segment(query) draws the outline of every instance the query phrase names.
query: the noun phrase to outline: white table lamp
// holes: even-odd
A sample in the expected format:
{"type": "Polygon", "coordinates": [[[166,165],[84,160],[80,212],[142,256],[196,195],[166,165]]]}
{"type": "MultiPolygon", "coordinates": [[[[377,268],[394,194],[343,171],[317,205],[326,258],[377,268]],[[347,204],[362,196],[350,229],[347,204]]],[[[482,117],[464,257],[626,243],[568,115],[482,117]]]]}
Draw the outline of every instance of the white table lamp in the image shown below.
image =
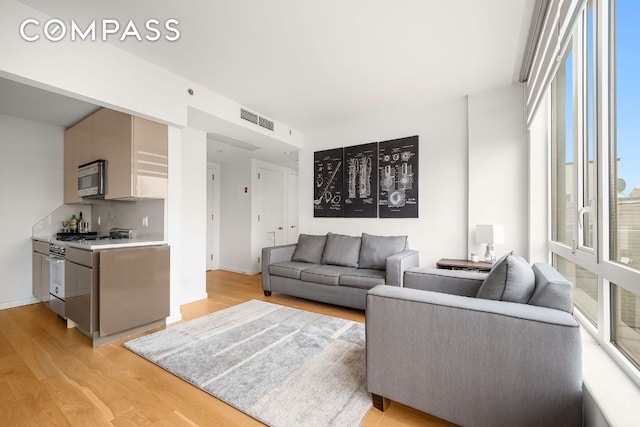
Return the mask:
{"type": "Polygon", "coordinates": [[[484,243],[487,245],[485,255],[485,261],[493,263],[496,259],[493,244],[500,244],[504,243],[504,229],[503,225],[489,224],[482,224],[480,225],[476,225],[476,243],[484,243]]]}

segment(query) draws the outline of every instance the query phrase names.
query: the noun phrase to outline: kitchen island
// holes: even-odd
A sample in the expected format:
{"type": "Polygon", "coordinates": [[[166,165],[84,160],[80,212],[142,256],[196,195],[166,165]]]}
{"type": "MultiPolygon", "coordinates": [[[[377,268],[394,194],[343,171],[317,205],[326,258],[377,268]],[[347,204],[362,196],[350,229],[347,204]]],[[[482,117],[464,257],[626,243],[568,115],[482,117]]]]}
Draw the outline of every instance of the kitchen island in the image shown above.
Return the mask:
{"type": "MultiPolygon", "coordinates": [[[[50,253],[51,259],[48,263],[50,270],[49,278],[51,290],[48,303],[51,308],[90,338],[95,347],[138,333],[163,326],[169,314],[169,261],[170,247],[163,241],[139,239],[103,239],[97,240],[61,241],[52,236],[33,237],[35,255],[37,247],[42,257],[42,246],[48,243],[55,253],[50,253]]],[[[36,274],[36,270],[46,268],[47,261],[34,265],[34,289],[45,288],[44,282],[36,286],[35,280],[43,280],[43,274],[36,274]]]]}

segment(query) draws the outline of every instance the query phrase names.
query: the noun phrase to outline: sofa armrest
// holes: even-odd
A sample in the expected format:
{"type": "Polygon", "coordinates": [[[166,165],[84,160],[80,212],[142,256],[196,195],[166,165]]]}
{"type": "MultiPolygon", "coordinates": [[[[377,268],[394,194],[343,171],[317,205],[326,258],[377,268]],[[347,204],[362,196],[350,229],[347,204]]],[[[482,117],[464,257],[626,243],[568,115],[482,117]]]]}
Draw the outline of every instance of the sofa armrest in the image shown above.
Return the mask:
{"type": "Polygon", "coordinates": [[[285,245],[270,247],[266,247],[262,249],[261,266],[262,264],[262,288],[266,291],[271,291],[271,287],[269,271],[269,265],[281,262],[291,261],[293,255],[298,244],[288,244],[290,245],[285,245]]]}
{"type": "Polygon", "coordinates": [[[407,270],[404,276],[404,287],[423,290],[465,296],[475,296],[488,273],[458,270],[449,270],[419,267],[415,267],[407,270]]]}
{"type": "Polygon", "coordinates": [[[582,402],[581,343],[579,326],[570,314],[559,310],[514,303],[482,299],[404,288],[377,286],[368,292],[366,307],[366,341],[367,387],[369,392],[407,405],[460,425],[580,425],[582,402]]]}
{"type": "Polygon", "coordinates": [[[386,275],[385,284],[388,285],[402,287],[403,285],[404,272],[411,267],[417,267],[419,264],[419,255],[418,251],[412,250],[404,250],[404,251],[397,253],[386,258],[386,275]]]}

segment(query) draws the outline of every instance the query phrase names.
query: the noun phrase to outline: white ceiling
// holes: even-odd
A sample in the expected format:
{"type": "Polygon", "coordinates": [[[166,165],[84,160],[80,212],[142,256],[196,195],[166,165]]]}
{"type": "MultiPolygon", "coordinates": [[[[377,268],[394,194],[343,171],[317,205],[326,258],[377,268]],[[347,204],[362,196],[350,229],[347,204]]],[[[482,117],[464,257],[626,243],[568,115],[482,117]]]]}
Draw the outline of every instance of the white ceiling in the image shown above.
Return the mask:
{"type": "Polygon", "coordinates": [[[171,0],[115,0],[96,2],[81,0],[19,0],[51,16],[83,22],[103,18],[115,18],[125,22],[132,18],[142,29],[147,18],[178,19],[181,38],[176,42],[112,41],[118,46],[229,98],[265,116],[305,132],[391,109],[420,108],[449,99],[506,85],[517,81],[535,0],[190,0],[186,2],[171,0]]]}

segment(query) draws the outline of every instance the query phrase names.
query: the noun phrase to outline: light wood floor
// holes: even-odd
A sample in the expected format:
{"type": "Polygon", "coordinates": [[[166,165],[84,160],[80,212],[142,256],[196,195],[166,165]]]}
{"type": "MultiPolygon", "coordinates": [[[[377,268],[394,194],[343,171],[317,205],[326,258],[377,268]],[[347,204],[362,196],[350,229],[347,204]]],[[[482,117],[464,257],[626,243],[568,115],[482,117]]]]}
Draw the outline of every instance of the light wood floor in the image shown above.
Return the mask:
{"type": "MultiPolygon", "coordinates": [[[[0,426],[132,426],[147,425],[170,426],[251,426],[261,424],[235,409],[176,377],[124,348],[121,341],[93,349],[88,338],[75,329],[67,329],[65,323],[43,305],[36,304],[0,311],[0,426]]],[[[249,276],[216,270],[206,273],[209,299],[182,306],[183,320],[189,320],[252,299],[258,299],[329,315],[364,322],[363,312],[311,302],[274,293],[272,297],[263,297],[259,275],[249,276]]],[[[394,402],[385,413],[372,409],[365,418],[362,426],[444,426],[450,424],[394,402]]]]}

